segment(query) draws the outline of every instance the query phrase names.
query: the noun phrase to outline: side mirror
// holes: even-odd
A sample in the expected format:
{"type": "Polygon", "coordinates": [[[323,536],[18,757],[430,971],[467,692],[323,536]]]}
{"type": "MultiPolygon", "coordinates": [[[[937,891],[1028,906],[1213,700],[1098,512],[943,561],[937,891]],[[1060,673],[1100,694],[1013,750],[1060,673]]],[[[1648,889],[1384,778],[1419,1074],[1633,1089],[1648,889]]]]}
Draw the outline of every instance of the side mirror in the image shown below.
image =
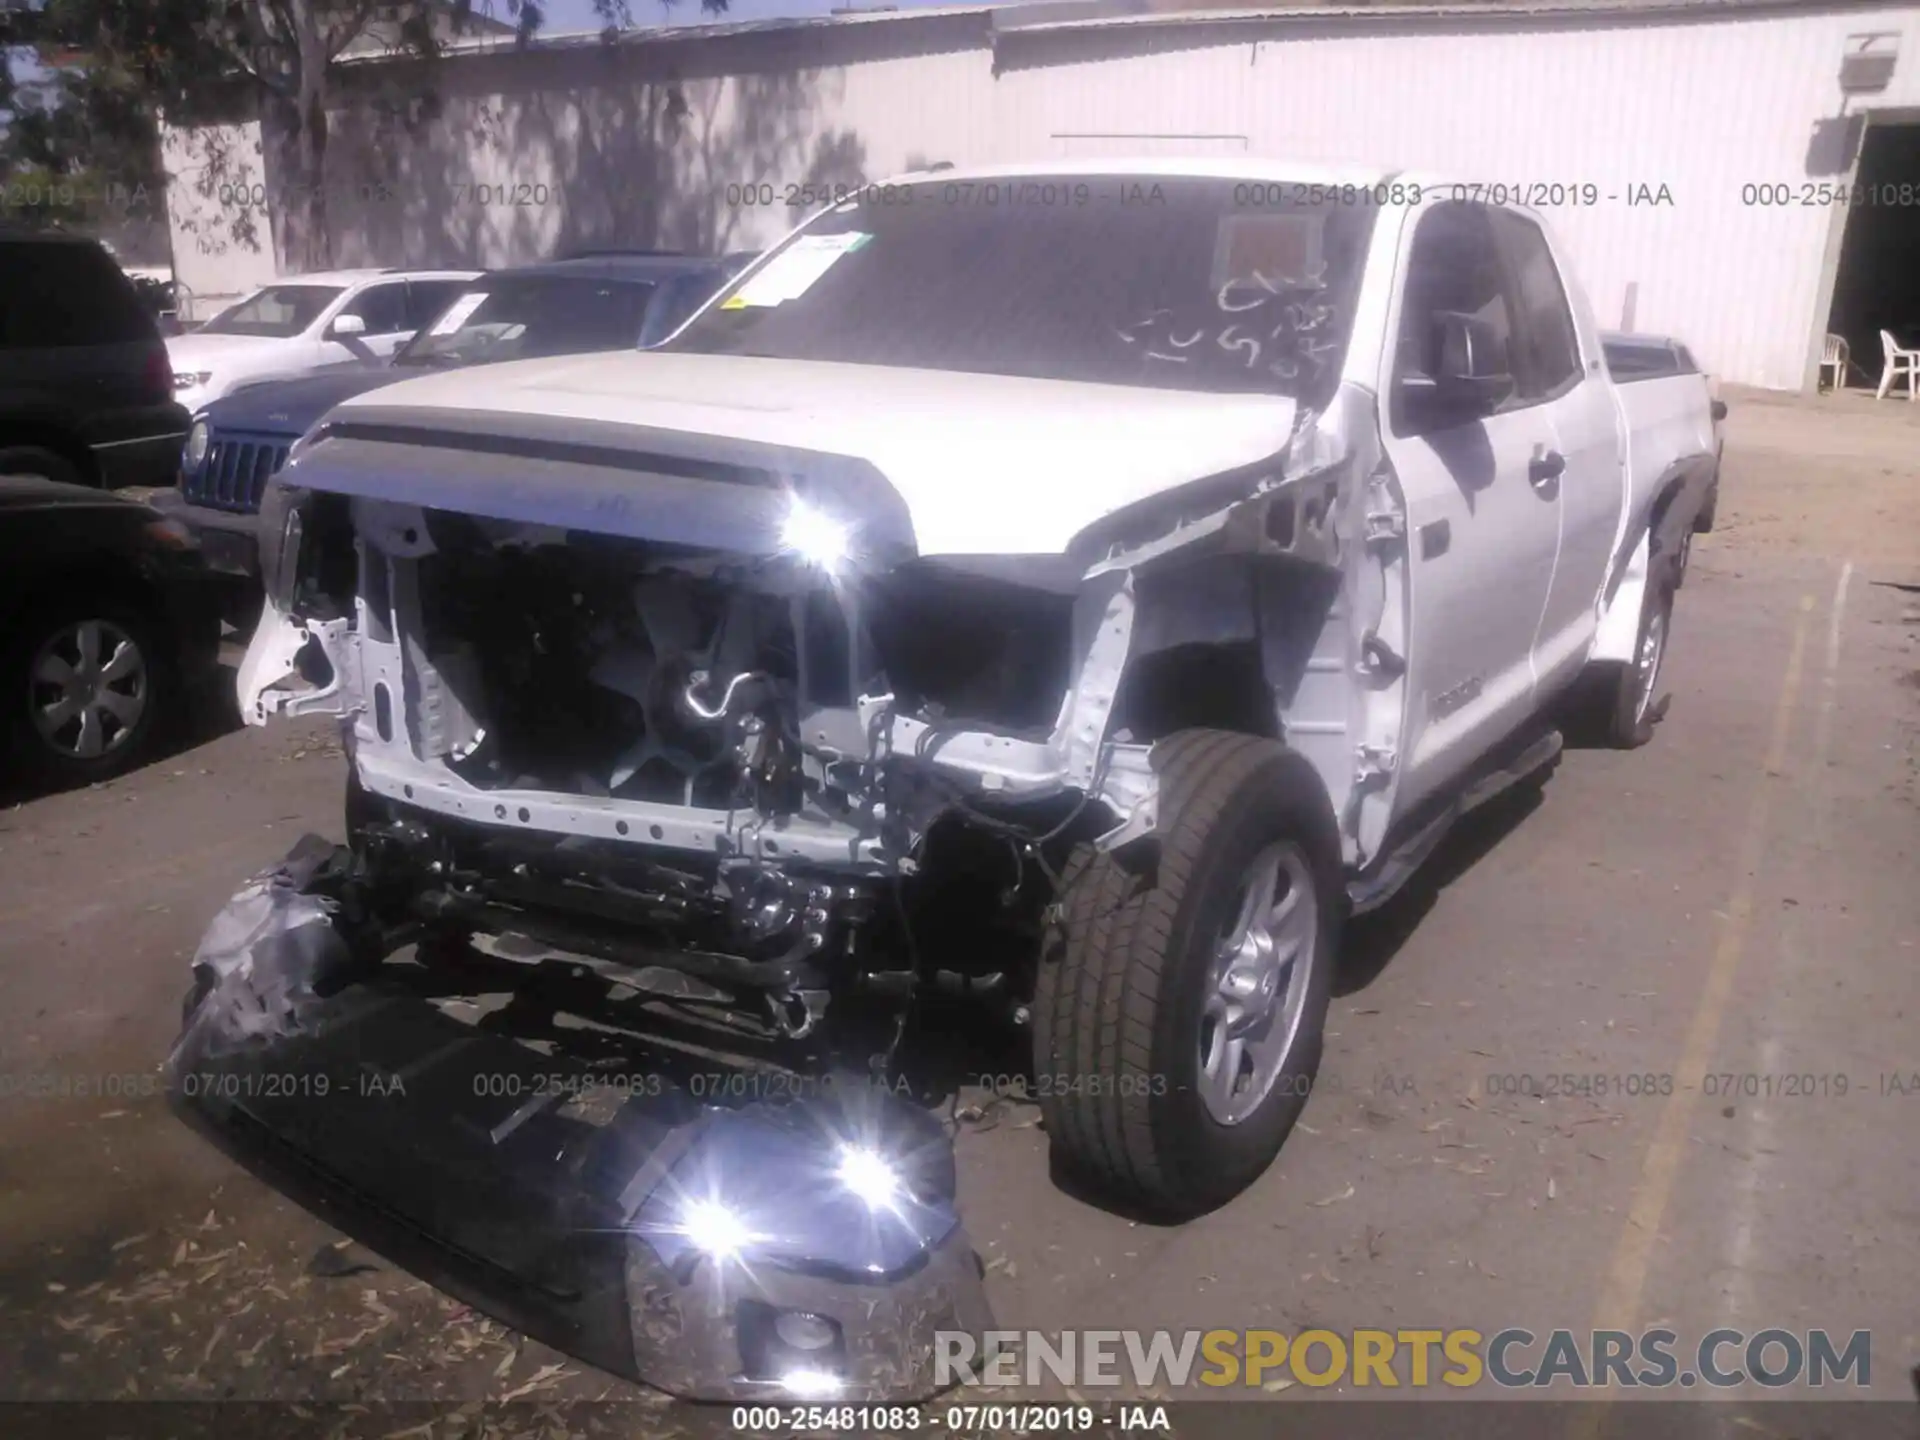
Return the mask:
{"type": "Polygon", "coordinates": [[[1504,339],[1483,319],[1463,312],[1435,311],[1430,319],[1437,344],[1437,361],[1432,374],[1411,373],[1400,382],[1408,399],[1431,409],[1436,408],[1461,421],[1488,415],[1513,392],[1514,384],[1504,339]]]}
{"type": "Polygon", "coordinates": [[[334,318],[329,327],[330,334],[337,337],[350,337],[363,335],[366,331],[366,325],[362,316],[343,314],[334,318]]]}

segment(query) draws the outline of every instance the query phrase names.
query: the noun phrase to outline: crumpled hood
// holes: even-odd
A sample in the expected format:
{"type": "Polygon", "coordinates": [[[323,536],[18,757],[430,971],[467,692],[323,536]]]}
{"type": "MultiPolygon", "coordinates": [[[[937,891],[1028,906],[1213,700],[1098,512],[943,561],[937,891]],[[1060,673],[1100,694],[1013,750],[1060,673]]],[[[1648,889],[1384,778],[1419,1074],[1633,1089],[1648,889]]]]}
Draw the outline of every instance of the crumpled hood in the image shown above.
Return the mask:
{"type": "Polygon", "coordinates": [[[250,385],[206,407],[203,413],[213,431],[243,431],[255,434],[283,434],[296,439],[341,400],[422,372],[410,367],[395,368],[383,362],[345,365],[302,376],[250,385]]]}
{"type": "Polygon", "coordinates": [[[482,414],[486,430],[512,436],[515,416],[620,424],[839,454],[870,462],[904,499],[921,554],[1041,554],[1061,552],[1078,532],[1105,515],[1172,487],[1278,455],[1291,434],[1297,405],[1282,396],[1208,394],[901,368],[658,352],[621,352],[507,363],[401,382],[340,405],[337,418],[349,421],[360,404],[402,412],[430,427],[434,411],[455,412],[468,427],[482,414]]]}

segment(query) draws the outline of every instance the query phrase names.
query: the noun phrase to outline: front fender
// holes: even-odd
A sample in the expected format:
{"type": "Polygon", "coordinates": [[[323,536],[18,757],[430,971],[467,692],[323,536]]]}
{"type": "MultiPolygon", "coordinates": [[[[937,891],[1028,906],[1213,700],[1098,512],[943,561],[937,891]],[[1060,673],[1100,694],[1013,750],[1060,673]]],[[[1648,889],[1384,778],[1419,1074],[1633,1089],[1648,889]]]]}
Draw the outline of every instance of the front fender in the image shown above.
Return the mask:
{"type": "Polygon", "coordinates": [[[345,618],[329,621],[301,621],[283,612],[269,594],[238,671],[236,686],[240,716],[247,725],[261,726],[277,715],[344,715],[356,690],[349,670],[357,658],[349,642],[351,622],[345,618]],[[326,671],[324,679],[312,679],[315,669],[326,671]]]}

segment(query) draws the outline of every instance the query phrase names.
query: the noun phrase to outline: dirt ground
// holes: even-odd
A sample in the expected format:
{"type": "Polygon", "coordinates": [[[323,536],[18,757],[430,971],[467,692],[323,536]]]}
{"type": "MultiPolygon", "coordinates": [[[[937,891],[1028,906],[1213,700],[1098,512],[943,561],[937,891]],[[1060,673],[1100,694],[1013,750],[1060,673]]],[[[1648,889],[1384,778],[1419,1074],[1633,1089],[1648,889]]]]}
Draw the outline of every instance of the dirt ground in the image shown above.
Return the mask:
{"type": "MultiPolygon", "coordinates": [[[[1059,1192],[1048,1179],[1045,1136],[1029,1108],[987,1106],[959,1139],[964,1207],[1001,1324],[1016,1328],[1471,1325],[1823,1327],[1874,1331],[1874,1393],[1903,1393],[1920,1345],[1910,1282],[1920,1270],[1920,950],[1914,859],[1920,786],[1920,406],[1853,395],[1806,399],[1734,391],[1718,530],[1701,538],[1677,611],[1668,720],[1643,752],[1571,752],[1538,800],[1500,804],[1449,840],[1422,881],[1353,935],[1321,1085],[1279,1163],[1250,1192],[1214,1216],[1173,1230],[1133,1224],[1059,1192]],[[1669,1096],[1545,1099],[1501,1092],[1502,1076],[1570,1071],[1675,1075],[1669,1096]],[[1845,1075],[1848,1094],[1726,1096],[1711,1075],[1845,1075]]],[[[711,1421],[527,1341],[370,1255],[235,1168],[169,1116],[156,1088],[197,936],[237,884],[311,830],[338,837],[344,761],[324,724],[220,733],[113,784],[14,803],[0,820],[0,1399],[623,1400],[622,1430],[668,1437],[711,1421]]]]}

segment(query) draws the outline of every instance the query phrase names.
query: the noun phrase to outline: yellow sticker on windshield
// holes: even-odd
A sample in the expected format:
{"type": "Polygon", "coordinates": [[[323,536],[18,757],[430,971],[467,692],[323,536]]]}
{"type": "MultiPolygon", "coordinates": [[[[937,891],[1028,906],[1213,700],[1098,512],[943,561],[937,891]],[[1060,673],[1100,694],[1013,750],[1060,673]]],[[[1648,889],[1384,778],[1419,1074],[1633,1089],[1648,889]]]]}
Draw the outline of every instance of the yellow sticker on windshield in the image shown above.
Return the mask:
{"type": "Polygon", "coordinates": [[[792,241],[763,264],[721,308],[775,306],[803,295],[844,255],[860,248],[873,237],[867,232],[846,232],[832,235],[803,235],[792,241]]]}

